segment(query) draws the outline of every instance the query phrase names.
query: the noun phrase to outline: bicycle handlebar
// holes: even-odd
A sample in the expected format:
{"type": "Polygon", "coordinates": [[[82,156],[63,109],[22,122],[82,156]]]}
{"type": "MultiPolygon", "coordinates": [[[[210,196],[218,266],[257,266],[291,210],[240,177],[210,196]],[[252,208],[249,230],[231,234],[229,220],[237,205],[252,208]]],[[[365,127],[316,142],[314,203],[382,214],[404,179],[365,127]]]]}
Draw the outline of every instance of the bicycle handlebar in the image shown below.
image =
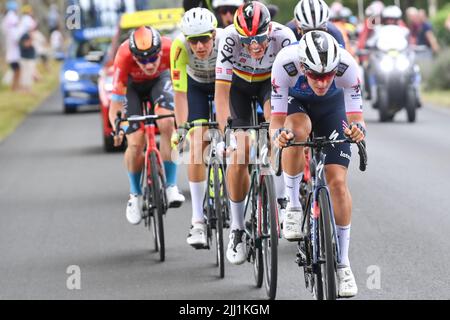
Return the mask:
{"type": "Polygon", "coordinates": [[[120,124],[127,121],[130,122],[138,122],[153,123],[157,120],[167,118],[174,118],[176,114],[156,115],[135,116],[125,117],[127,118],[122,118],[122,112],[118,110],[117,115],[117,116],[115,120],[115,136],[119,135],[120,131],[124,129],[120,129],[120,124]]]}
{"type": "Polygon", "coordinates": [[[364,140],[360,142],[356,142],[349,139],[334,140],[330,140],[325,137],[318,137],[308,141],[302,142],[288,142],[288,145],[285,147],[275,149],[276,154],[274,171],[278,177],[281,173],[282,169],[281,160],[282,150],[287,147],[298,146],[302,147],[321,148],[328,145],[344,143],[353,143],[357,145],[360,162],[359,167],[360,171],[365,171],[367,167],[368,157],[366,147],[366,143],[364,140]]]}

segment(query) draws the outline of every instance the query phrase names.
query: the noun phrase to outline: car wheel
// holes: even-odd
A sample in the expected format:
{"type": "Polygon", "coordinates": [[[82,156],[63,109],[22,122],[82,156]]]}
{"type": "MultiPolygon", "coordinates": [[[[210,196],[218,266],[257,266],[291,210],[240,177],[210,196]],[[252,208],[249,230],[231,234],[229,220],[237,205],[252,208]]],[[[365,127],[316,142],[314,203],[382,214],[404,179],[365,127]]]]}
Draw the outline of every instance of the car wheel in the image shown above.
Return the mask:
{"type": "Polygon", "coordinates": [[[76,113],[77,109],[72,107],[70,107],[66,105],[64,105],[64,113],[67,114],[72,114],[76,113]]]}

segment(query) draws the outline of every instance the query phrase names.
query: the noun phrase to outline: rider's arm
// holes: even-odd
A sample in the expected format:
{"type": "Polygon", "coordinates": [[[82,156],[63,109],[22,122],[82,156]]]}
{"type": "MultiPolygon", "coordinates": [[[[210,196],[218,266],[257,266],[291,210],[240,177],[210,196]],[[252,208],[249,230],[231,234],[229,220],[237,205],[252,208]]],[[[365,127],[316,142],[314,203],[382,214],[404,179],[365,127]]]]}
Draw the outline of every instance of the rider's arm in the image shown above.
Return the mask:
{"type": "Polygon", "coordinates": [[[215,100],[216,112],[217,120],[219,124],[219,128],[223,131],[226,125],[228,117],[230,116],[229,100],[231,83],[219,80],[216,80],[215,87],[215,100]]]}
{"type": "Polygon", "coordinates": [[[230,114],[229,97],[233,71],[234,55],[237,50],[236,45],[238,44],[238,40],[237,36],[231,34],[234,30],[229,27],[224,30],[224,34],[219,41],[217,61],[216,62],[216,71],[215,94],[215,102],[217,118],[221,130],[223,130],[230,114]]]}
{"type": "Polygon", "coordinates": [[[186,67],[189,62],[189,58],[183,41],[179,37],[172,42],[170,55],[171,75],[173,86],[175,92],[174,97],[175,107],[174,111],[175,111],[176,122],[178,126],[179,126],[186,122],[188,118],[188,110],[187,87],[187,74],[186,67]]]}
{"type": "Polygon", "coordinates": [[[121,45],[119,49],[115,58],[114,65],[113,88],[111,99],[111,102],[109,110],[109,119],[112,126],[113,130],[115,130],[115,120],[117,116],[117,112],[122,110],[124,102],[126,98],[127,85],[129,70],[129,64],[126,59],[123,52],[127,50],[126,46],[121,45]]]}
{"type": "MultiPolygon", "coordinates": [[[[364,129],[366,126],[363,115],[363,104],[358,70],[358,66],[354,58],[345,50],[341,48],[341,62],[338,68],[336,83],[337,87],[343,88],[346,113],[347,115],[348,124],[359,123],[364,129]]],[[[359,141],[364,138],[364,133],[362,130],[354,128],[352,131],[351,137],[355,140],[359,141]]]]}

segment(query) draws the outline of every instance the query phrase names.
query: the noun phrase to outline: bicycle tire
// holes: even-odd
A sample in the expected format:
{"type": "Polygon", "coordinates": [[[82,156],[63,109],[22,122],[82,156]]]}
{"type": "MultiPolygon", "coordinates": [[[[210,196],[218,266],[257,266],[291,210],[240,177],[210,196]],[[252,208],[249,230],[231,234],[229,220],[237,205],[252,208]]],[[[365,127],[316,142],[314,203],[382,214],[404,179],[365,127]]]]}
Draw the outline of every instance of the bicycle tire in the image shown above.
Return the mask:
{"type": "Polygon", "coordinates": [[[319,190],[318,199],[320,209],[318,234],[320,256],[323,260],[324,263],[320,264],[320,271],[321,279],[319,279],[320,290],[321,292],[320,298],[324,300],[336,300],[337,296],[336,283],[337,274],[336,276],[336,259],[335,254],[336,254],[334,238],[332,233],[331,218],[332,211],[330,206],[331,202],[327,190],[323,188],[319,190]]]}
{"type": "Polygon", "coordinates": [[[163,179],[161,175],[161,171],[159,169],[157,157],[155,152],[151,152],[149,161],[151,170],[150,177],[151,175],[152,193],[152,203],[154,207],[153,215],[154,229],[156,233],[159,251],[160,261],[165,261],[165,250],[164,227],[163,215],[164,213],[164,194],[163,196],[164,188],[163,179]]]}
{"type": "Polygon", "coordinates": [[[260,199],[259,203],[262,207],[262,233],[264,236],[262,240],[263,266],[264,266],[264,280],[267,295],[271,300],[275,299],[277,288],[278,254],[278,226],[276,197],[274,189],[274,184],[273,177],[269,175],[263,175],[261,178],[261,183],[259,195],[260,199]]]}
{"type": "Polygon", "coordinates": [[[252,248],[250,249],[253,250],[251,258],[252,258],[253,270],[255,283],[257,288],[261,288],[263,283],[264,268],[263,261],[263,255],[261,246],[261,242],[258,234],[257,219],[258,208],[257,207],[257,201],[258,201],[256,193],[256,177],[257,176],[253,175],[253,187],[251,190],[251,215],[250,224],[251,244],[252,248]]]}
{"type": "MultiPolygon", "coordinates": [[[[225,272],[224,254],[223,233],[223,215],[222,208],[223,210],[221,195],[221,190],[223,190],[219,177],[221,169],[219,163],[213,163],[214,185],[214,197],[215,219],[216,223],[215,228],[216,256],[219,269],[219,274],[220,278],[224,278],[225,272]]],[[[222,176],[222,182],[223,180],[223,174],[222,176]]]]}

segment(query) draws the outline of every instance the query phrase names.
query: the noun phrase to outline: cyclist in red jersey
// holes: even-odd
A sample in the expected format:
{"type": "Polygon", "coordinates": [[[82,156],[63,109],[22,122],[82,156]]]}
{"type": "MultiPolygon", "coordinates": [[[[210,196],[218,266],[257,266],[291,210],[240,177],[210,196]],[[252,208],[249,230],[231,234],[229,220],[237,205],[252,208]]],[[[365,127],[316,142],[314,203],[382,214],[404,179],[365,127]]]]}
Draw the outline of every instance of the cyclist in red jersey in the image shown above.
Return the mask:
{"type": "MultiPolygon", "coordinates": [[[[172,84],[170,76],[170,56],[171,40],[165,37],[161,37],[158,31],[148,26],[135,29],[128,38],[119,48],[114,61],[114,73],[112,101],[109,112],[109,119],[115,131],[115,126],[114,122],[118,111],[122,110],[127,116],[142,115],[142,100],[148,97],[157,115],[172,114],[174,109],[172,84]]],[[[131,224],[139,224],[142,217],[142,192],[140,184],[142,170],[144,162],[145,137],[143,127],[136,123],[124,129],[127,139],[128,145],[125,155],[125,162],[128,172],[130,187],[130,196],[126,210],[126,217],[131,224]]],[[[176,185],[176,175],[177,165],[171,161],[170,139],[174,129],[174,122],[172,118],[160,119],[157,123],[161,135],[160,150],[164,163],[167,185],[167,196],[170,207],[178,207],[185,201],[184,196],[180,194],[176,185]]],[[[123,134],[115,138],[115,145],[121,145],[123,134]]]]}

